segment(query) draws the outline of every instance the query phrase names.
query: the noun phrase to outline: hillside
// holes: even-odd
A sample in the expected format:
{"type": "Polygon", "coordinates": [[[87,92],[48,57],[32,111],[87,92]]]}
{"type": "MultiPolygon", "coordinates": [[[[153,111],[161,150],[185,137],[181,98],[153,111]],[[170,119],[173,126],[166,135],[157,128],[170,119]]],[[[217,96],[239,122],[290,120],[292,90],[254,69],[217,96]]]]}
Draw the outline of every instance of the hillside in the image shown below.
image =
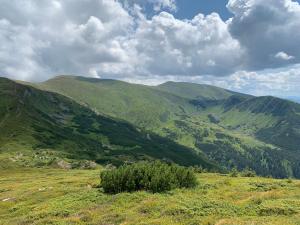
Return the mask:
{"type": "Polygon", "coordinates": [[[128,121],[136,126],[150,131],[193,149],[204,154],[210,159],[229,169],[235,167],[242,169],[249,167],[262,175],[272,175],[276,177],[287,177],[291,176],[300,177],[299,154],[299,142],[300,138],[299,129],[299,105],[288,101],[272,97],[256,97],[237,93],[211,86],[185,83],[168,82],[154,87],[127,83],[119,81],[66,76],[60,76],[43,83],[33,85],[41,89],[56,92],[67,96],[99,113],[128,121]]]}
{"type": "Polygon", "coordinates": [[[187,112],[191,113],[196,110],[183,98],[164,92],[156,90],[148,86],[137,85],[115,80],[107,80],[78,77],[64,76],[60,76],[38,85],[38,87],[63,94],[91,108],[95,111],[101,113],[126,120],[138,125],[150,127],[156,127],[162,123],[179,116],[183,115],[187,112]]]}
{"type": "Polygon", "coordinates": [[[155,87],[155,89],[164,91],[187,99],[202,100],[219,100],[226,99],[233,95],[238,94],[231,91],[216,87],[209,85],[191,83],[181,82],[167,82],[162,84],[155,87]]]}
{"type": "Polygon", "coordinates": [[[57,164],[62,164],[68,168],[70,162],[73,166],[85,160],[95,161],[99,163],[110,163],[117,164],[144,159],[163,159],[185,165],[200,165],[206,168],[214,169],[218,168],[202,156],[190,149],[165,138],[160,137],[149,132],[145,132],[123,121],[97,115],[89,109],[61,95],[40,90],[2,78],[0,80],[0,155],[1,167],[8,167],[12,165],[19,166],[53,166],[57,164]]]}

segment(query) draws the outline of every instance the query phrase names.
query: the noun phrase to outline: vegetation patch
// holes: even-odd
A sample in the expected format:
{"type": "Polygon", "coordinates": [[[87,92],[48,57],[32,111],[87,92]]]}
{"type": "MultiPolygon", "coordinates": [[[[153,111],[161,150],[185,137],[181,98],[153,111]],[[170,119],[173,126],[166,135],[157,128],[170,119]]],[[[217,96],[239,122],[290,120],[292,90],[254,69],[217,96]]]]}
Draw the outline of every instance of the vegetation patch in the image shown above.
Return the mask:
{"type": "Polygon", "coordinates": [[[251,184],[251,191],[260,191],[264,192],[273,190],[278,189],[281,187],[283,187],[288,186],[284,183],[276,183],[272,182],[274,183],[260,182],[254,182],[252,183],[251,184]]]}
{"type": "Polygon", "coordinates": [[[193,170],[186,168],[173,164],[171,165],[157,161],[145,163],[147,162],[138,163],[130,165],[122,166],[116,169],[106,170],[101,173],[101,186],[104,190],[104,192],[114,194],[122,192],[130,192],[142,190],[150,191],[154,193],[158,192],[162,192],[169,191],[176,188],[191,188],[197,186],[197,180],[193,170]]]}
{"type": "Polygon", "coordinates": [[[282,215],[289,216],[287,215],[292,215],[297,213],[294,209],[290,208],[273,207],[263,208],[259,210],[259,215],[262,216],[267,216],[282,215]]]}

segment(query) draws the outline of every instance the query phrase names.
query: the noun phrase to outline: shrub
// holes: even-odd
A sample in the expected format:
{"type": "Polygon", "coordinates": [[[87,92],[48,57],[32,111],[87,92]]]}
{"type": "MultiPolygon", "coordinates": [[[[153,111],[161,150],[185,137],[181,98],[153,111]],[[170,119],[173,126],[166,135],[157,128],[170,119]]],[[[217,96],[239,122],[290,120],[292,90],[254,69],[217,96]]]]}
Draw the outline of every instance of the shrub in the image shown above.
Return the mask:
{"type": "Polygon", "coordinates": [[[206,172],[206,169],[203,169],[202,166],[195,166],[193,167],[192,167],[194,172],[197,173],[202,173],[206,172]]]}
{"type": "Polygon", "coordinates": [[[248,168],[244,169],[241,173],[241,176],[244,177],[255,177],[256,175],[255,171],[252,170],[248,168]]]}
{"type": "Polygon", "coordinates": [[[237,169],[235,168],[233,168],[229,174],[230,177],[238,177],[239,175],[239,173],[237,169]]]}
{"type": "Polygon", "coordinates": [[[153,192],[162,192],[171,190],[175,188],[189,188],[197,186],[197,180],[194,172],[190,169],[173,164],[168,164],[157,161],[155,162],[147,162],[137,163],[130,165],[122,166],[116,169],[108,170],[104,170],[101,174],[101,186],[104,190],[104,192],[114,194],[122,192],[131,192],[141,190],[145,190],[153,192]]]}

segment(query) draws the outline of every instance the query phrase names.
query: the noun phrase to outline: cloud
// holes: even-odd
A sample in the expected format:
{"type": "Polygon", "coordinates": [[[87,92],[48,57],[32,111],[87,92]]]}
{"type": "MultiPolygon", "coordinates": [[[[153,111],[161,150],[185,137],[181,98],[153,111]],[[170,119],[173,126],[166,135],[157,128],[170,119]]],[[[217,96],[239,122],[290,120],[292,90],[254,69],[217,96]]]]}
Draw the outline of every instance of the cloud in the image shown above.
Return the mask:
{"type": "Polygon", "coordinates": [[[217,81],[222,82],[222,87],[241,92],[246,92],[250,94],[257,95],[264,95],[287,96],[299,96],[300,72],[300,63],[295,65],[278,69],[271,69],[255,72],[239,71],[233,74],[226,78],[222,78],[217,81]]]}
{"type": "Polygon", "coordinates": [[[175,0],[84,0],[80,1],[66,0],[18,0],[0,1],[0,74],[11,78],[34,81],[42,81],[58,74],[74,74],[94,77],[115,78],[146,83],[158,83],[168,79],[184,81],[203,82],[253,93],[257,92],[252,84],[256,84],[261,88],[271,91],[271,87],[287,87],[273,84],[276,80],[299,88],[298,71],[292,66],[300,64],[300,32],[300,7],[298,3],[291,0],[229,0],[227,6],[234,16],[227,21],[223,21],[216,12],[209,15],[197,14],[193,19],[185,20],[176,19],[172,14],[177,8],[175,0]],[[146,15],[150,6],[153,16],[146,15]],[[273,70],[278,67],[280,72],[273,70]],[[269,73],[272,68],[274,75],[269,73]]]}
{"type": "MultiPolygon", "coordinates": [[[[231,37],[226,23],[216,13],[206,16],[199,14],[191,20],[178,20],[170,13],[162,12],[149,19],[142,15],[141,8],[135,4],[130,8],[125,9],[120,2],[110,0],[60,1],[56,0],[42,1],[31,0],[23,1],[12,0],[1,5],[2,25],[0,33],[0,37],[5,46],[0,57],[2,63],[1,74],[15,78],[30,80],[42,80],[56,74],[82,74],[86,75],[121,78],[138,74],[146,76],[157,75],[165,76],[179,74],[189,76],[204,74],[224,75],[232,72],[240,66],[242,53],[238,42],[231,37]]],[[[153,6],[162,9],[175,7],[175,0],[148,0],[153,6]]]]}
{"type": "Polygon", "coordinates": [[[296,58],[293,56],[291,56],[286,53],[281,51],[282,52],[278,52],[275,56],[275,58],[283,60],[290,60],[296,58]]]}
{"type": "Polygon", "coordinates": [[[133,24],[133,19],[119,2],[108,0],[96,0],[74,1],[69,0],[61,1],[52,0],[46,1],[38,1],[34,0],[22,1],[13,0],[3,2],[0,7],[0,40],[2,44],[0,56],[0,60],[1,66],[0,70],[1,74],[15,79],[34,80],[44,80],[56,74],[84,74],[88,75],[90,70],[94,70],[99,67],[99,63],[115,62],[117,63],[125,60],[127,56],[122,45],[124,41],[131,31],[133,24]]]}
{"type": "Polygon", "coordinates": [[[149,77],[139,76],[127,78],[125,80],[129,82],[144,84],[155,85],[163,83],[167,81],[184,82],[189,82],[207,84],[221,87],[239,92],[242,92],[250,94],[259,96],[266,95],[271,95],[284,97],[295,96],[299,96],[300,72],[300,64],[296,64],[285,68],[266,70],[256,72],[240,71],[234,73],[228,76],[224,77],[218,77],[210,75],[192,76],[184,76],[180,75],[174,76],[170,75],[166,76],[153,76],[149,77]]]}
{"type": "Polygon", "coordinates": [[[231,37],[227,29],[226,23],[222,21],[218,14],[213,14],[206,16],[199,14],[191,20],[182,21],[174,18],[170,13],[163,12],[148,20],[144,19],[139,22],[133,38],[129,41],[130,49],[134,49],[136,61],[135,70],[136,73],[147,75],[159,75],[163,76],[170,75],[183,75],[190,76],[204,74],[225,75],[235,70],[239,65],[242,53],[238,42],[231,37]]]}
{"type": "Polygon", "coordinates": [[[251,70],[255,70],[280,67],[300,62],[300,46],[298,43],[300,39],[300,33],[298,32],[300,29],[300,7],[299,3],[291,0],[229,0],[227,7],[235,15],[229,22],[229,29],[233,37],[237,39],[246,52],[245,65],[245,69],[251,70]]]}
{"type": "Polygon", "coordinates": [[[176,1],[174,0],[122,0],[125,6],[130,7],[132,7],[135,3],[143,8],[146,8],[150,6],[155,12],[158,12],[164,10],[175,11],[177,10],[176,1]]]}

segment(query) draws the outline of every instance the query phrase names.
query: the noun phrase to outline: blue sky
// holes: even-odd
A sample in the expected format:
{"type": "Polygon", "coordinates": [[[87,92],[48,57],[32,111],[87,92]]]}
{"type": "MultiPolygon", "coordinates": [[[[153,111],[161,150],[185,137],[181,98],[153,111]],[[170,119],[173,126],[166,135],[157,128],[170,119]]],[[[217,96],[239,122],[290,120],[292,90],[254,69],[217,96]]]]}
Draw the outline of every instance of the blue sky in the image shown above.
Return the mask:
{"type": "MultiPolygon", "coordinates": [[[[212,13],[213,12],[217,12],[222,18],[222,19],[226,20],[231,17],[232,17],[232,15],[228,10],[226,7],[227,1],[228,0],[176,0],[176,4],[177,10],[175,11],[169,10],[168,8],[162,9],[172,13],[176,18],[181,19],[191,19],[196,15],[200,13],[207,15],[212,13]]],[[[143,4],[143,6],[146,10],[148,17],[151,17],[157,13],[151,9],[153,9],[152,5],[148,2],[149,3],[143,4]]]]}
{"type": "MultiPolygon", "coordinates": [[[[228,1],[226,0],[177,0],[176,2],[178,10],[174,14],[177,18],[184,19],[190,19],[192,18],[199,13],[203,13],[203,14],[207,15],[213,12],[217,12],[221,17],[223,20],[227,20],[229,18],[233,16],[229,11],[226,6],[226,5],[228,1]]],[[[300,0],[295,1],[300,2],[300,0]]]]}
{"type": "Polygon", "coordinates": [[[59,74],[72,74],[100,78],[110,78],[145,84],[158,84],[169,80],[205,83],[256,95],[300,96],[300,3],[293,0],[87,0],[83,1],[65,0],[49,0],[45,1],[33,0],[22,1],[18,0],[0,1],[0,41],[1,45],[0,60],[0,76],[27,81],[43,81],[59,74]],[[200,13],[208,16],[203,17],[200,13]]]}
{"type": "Polygon", "coordinates": [[[226,7],[227,1],[225,0],[177,0],[177,6],[178,10],[175,14],[176,17],[182,19],[189,19],[193,18],[196,14],[201,13],[205,14],[205,15],[209,14],[213,12],[217,12],[222,18],[222,19],[226,20],[231,17],[232,17],[232,15],[228,10],[226,7]]]}

